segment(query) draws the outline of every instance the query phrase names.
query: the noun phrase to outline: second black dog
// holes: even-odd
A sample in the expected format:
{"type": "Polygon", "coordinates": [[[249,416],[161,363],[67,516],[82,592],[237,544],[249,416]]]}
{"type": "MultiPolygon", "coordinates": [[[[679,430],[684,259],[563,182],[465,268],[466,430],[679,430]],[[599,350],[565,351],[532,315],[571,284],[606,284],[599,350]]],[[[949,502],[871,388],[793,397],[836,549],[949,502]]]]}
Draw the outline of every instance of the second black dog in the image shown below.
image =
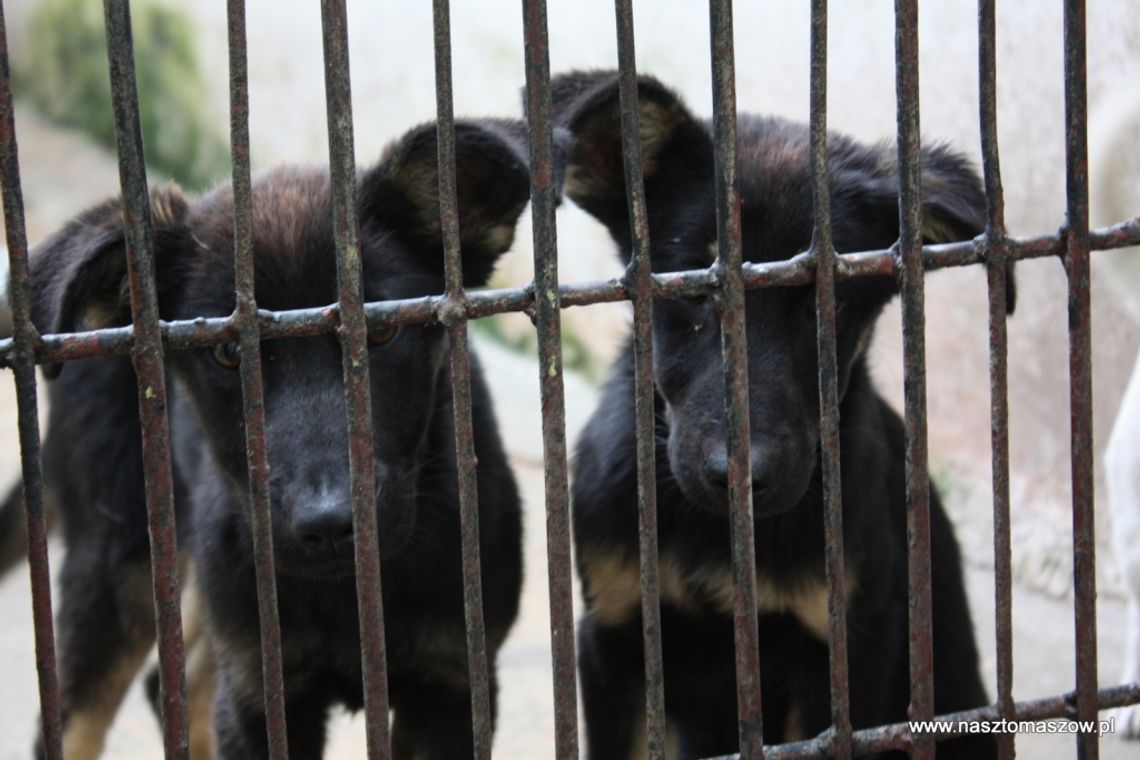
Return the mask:
{"type": "MultiPolygon", "coordinates": [[[[655,301],[653,326],[657,419],[657,485],[665,697],[668,722],[678,735],[681,757],[733,754],[738,745],[727,489],[724,382],[719,323],[713,298],[655,301]]],[[[808,286],[750,290],[746,297],[752,483],[757,568],[764,740],[771,743],[814,737],[831,723],[816,341],[813,289],[808,286]]],[[[845,538],[851,720],[856,728],[905,720],[909,700],[904,426],[872,386],[864,354],[877,316],[896,290],[890,277],[846,280],[837,285],[843,520],[845,538]]],[[[638,523],[632,350],[625,350],[579,443],[572,496],[577,560],[587,606],[579,631],[581,685],[590,758],[628,758],[644,730],[643,646],[638,567],[638,523]]],[[[693,117],[674,94],[651,78],[640,81],[640,122],[653,271],[664,272],[708,267],[715,255],[714,154],[709,125],[693,117]]],[[[807,128],[780,120],[740,116],[738,150],[744,258],[753,262],[783,261],[808,248],[813,230],[807,128]]],[[[556,119],[574,135],[564,182],[567,195],[606,225],[628,263],[632,247],[620,139],[618,86],[612,72],[563,75],[554,82],[556,119]]],[[[931,492],[935,708],[939,714],[986,704],[955,537],[936,495],[931,492]]],[[[888,248],[898,239],[898,190],[893,153],[832,134],[828,149],[835,248],[842,252],[888,248]]],[[[969,239],[983,228],[985,201],[975,175],[963,160],[943,148],[923,151],[924,235],[931,242],[969,239]]],[[[983,758],[995,753],[991,737],[969,737],[939,745],[939,757],[983,758]]]]}
{"type": "MultiPolygon", "coordinates": [[[[378,518],[394,754],[401,758],[458,758],[472,755],[471,695],[468,678],[447,331],[438,324],[372,328],[369,356],[375,502],[378,518]]],[[[48,484],[59,506],[68,546],[59,611],[61,700],[68,757],[94,757],[123,692],[154,639],[135,380],[129,361],[119,358],[88,360],[67,368],[52,386],[53,420],[44,451],[48,484]]],[[[336,703],[357,710],[363,702],[341,347],[335,335],[265,341],[262,351],[270,488],[290,757],[316,758],[322,755],[328,711],[336,703]]],[[[267,756],[257,599],[250,534],[246,451],[237,343],[171,354],[171,418],[180,534],[191,544],[219,678],[213,713],[218,757],[247,759],[267,756]]],[[[365,299],[375,301],[444,292],[434,125],[425,125],[396,141],[377,165],[358,174],[357,202],[365,299]]],[[[272,171],[254,182],[252,227],[258,306],[277,310],[326,306],[338,299],[332,205],[327,169],[290,167],[272,171]]],[[[32,283],[36,326],[42,332],[68,332],[129,322],[121,204],[112,200],[80,216],[41,248],[33,260],[32,283]]],[[[230,315],[234,308],[234,201],[228,185],[192,202],[173,189],[152,192],[157,287],[163,319],[230,315]]],[[[483,285],[513,237],[515,224],[529,197],[528,173],[518,123],[487,121],[457,125],[456,156],[464,282],[483,285]]],[[[500,441],[488,393],[476,364],[471,375],[486,636],[493,694],[495,657],[518,611],[522,568],[519,496],[500,441]]]]}

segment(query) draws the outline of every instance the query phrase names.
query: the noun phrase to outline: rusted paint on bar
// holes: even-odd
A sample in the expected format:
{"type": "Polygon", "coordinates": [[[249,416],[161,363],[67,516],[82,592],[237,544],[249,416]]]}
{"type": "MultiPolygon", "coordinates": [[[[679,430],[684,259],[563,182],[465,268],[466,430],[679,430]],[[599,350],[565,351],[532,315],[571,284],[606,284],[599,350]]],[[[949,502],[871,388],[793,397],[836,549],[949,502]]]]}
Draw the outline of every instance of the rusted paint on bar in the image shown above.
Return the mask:
{"type": "MultiPolygon", "coordinates": [[[[1088,220],[1086,20],[1084,0],[1067,0],[1064,7],[1064,48],[1066,137],[1067,245],[1066,265],[1069,290],[1071,456],[1072,478],[1077,717],[1081,720],[1095,720],[1097,709],[1097,651],[1096,628],[1095,529],[1093,494],[1093,463],[1090,274],[1088,220]]],[[[1078,756],[1084,760],[1095,760],[1099,753],[1099,735],[1094,731],[1077,736],[1078,756]]]]}
{"type": "MultiPolygon", "coordinates": [[[[934,711],[929,495],[926,406],[924,321],[924,288],[922,259],[919,106],[917,0],[896,0],[896,70],[899,174],[900,180],[900,279],[902,295],[904,358],[904,397],[906,432],[906,475],[908,555],[909,659],[911,702],[907,716],[915,720],[929,719],[934,711]]],[[[916,736],[913,757],[932,759],[935,753],[931,736],[916,736]]]]}
{"type": "Polygon", "coordinates": [[[367,752],[370,760],[387,760],[391,758],[387,674],[374,477],[367,329],[363,307],[362,270],[356,215],[356,189],[346,10],[344,0],[321,0],[330,168],[338,278],[339,330],[344,374],[349,443],[350,485],[353,501],[357,597],[360,627],[367,752]]]}
{"type": "Polygon", "coordinates": [[[529,128],[533,248],[535,263],[535,322],[537,328],[542,412],[555,713],[555,746],[557,758],[578,757],[578,732],[576,674],[566,438],[560,316],[560,289],[558,283],[555,214],[558,192],[555,182],[546,0],[524,0],[525,105],[529,128]]]}
{"type": "MultiPolygon", "coordinates": [[[[1010,526],[1008,377],[1007,366],[1007,247],[1004,219],[1004,202],[998,146],[996,94],[996,49],[995,0],[979,0],[979,83],[980,131],[985,189],[987,200],[987,226],[985,234],[989,314],[992,493],[993,504],[997,703],[1001,718],[1012,719],[1015,709],[1012,693],[1013,674],[1011,532],[1010,526]]],[[[1015,753],[1014,735],[1003,733],[996,737],[1001,760],[1011,760],[1015,753]]]]}
{"type": "Polygon", "coordinates": [[[2,189],[9,263],[9,295],[13,324],[8,366],[14,370],[17,403],[21,466],[32,602],[36,666],[38,676],[44,758],[48,760],[62,760],[60,710],[51,599],[50,569],[46,538],[47,530],[43,501],[43,488],[35,368],[35,345],[38,339],[30,314],[28,251],[18,157],[5,16],[0,2],[0,185],[2,189]]]}
{"type": "Polygon", "coordinates": [[[250,170],[248,117],[249,113],[246,32],[244,0],[227,0],[229,45],[231,154],[233,179],[236,312],[234,316],[240,337],[241,357],[240,369],[249,479],[250,517],[257,589],[265,712],[269,757],[275,760],[287,760],[288,755],[280,621],[278,616],[269,481],[270,467],[267,454],[264,399],[252,247],[252,195],[250,170]]]}
{"type": "Polygon", "coordinates": [[[811,22],[810,142],[814,224],[811,250],[815,263],[815,292],[820,411],[820,444],[825,523],[825,559],[828,596],[828,630],[832,734],[831,757],[848,758],[852,755],[847,644],[846,566],[844,558],[841,478],[835,280],[836,256],[832,239],[830,189],[827,157],[827,0],[813,0],[811,22]]]}
{"type": "MultiPolygon", "coordinates": [[[[79,333],[43,335],[36,349],[36,364],[129,353],[133,339],[133,328],[129,326],[79,333]]],[[[258,320],[262,340],[327,334],[339,324],[339,307],[335,305],[280,311],[258,310],[258,320]]],[[[448,307],[445,295],[366,303],[365,314],[368,325],[440,323],[448,307]]],[[[231,318],[215,317],[159,323],[165,350],[207,347],[239,336],[231,318]]],[[[743,263],[745,289],[812,284],[815,270],[808,250],[784,262],[743,263]]],[[[507,312],[535,313],[534,285],[466,293],[466,318],[475,319],[507,312]]],[[[674,299],[713,295],[722,288],[722,278],[716,269],[651,274],[654,298],[674,299]]],[[[559,300],[563,308],[607,302],[630,300],[631,291],[623,277],[558,285],[559,300]]],[[[836,282],[867,276],[898,276],[897,254],[890,250],[844,253],[836,257],[836,282]]],[[[984,263],[987,255],[981,242],[966,242],[923,246],[925,271],[984,263]]],[[[1066,245],[1064,234],[1006,239],[1007,261],[1064,256],[1066,245]]],[[[1090,231],[1090,246],[1098,251],[1140,245],[1140,216],[1111,226],[1090,231]]],[[[11,367],[13,340],[0,338],[0,367],[11,367]]]]}
{"type": "Polygon", "coordinates": [[[655,387],[653,372],[653,288],[649,233],[642,164],[640,118],[632,0],[615,0],[615,10],[619,68],[619,90],[621,117],[621,134],[633,256],[625,274],[633,305],[634,392],[639,530],[639,565],[644,659],[646,738],[647,756],[653,760],[664,760],[666,751],[666,723],[662,650],[656,496],[657,458],[655,387]]]}
{"type": "Polygon", "coordinates": [[[728,487],[734,590],[735,663],[741,757],[763,758],[761,699],[756,596],[755,544],[751,486],[751,458],[748,404],[748,376],[739,192],[737,174],[736,99],[731,0],[710,0],[710,18],[714,112],[715,178],[718,254],[714,266],[723,286],[716,301],[720,318],[725,377],[726,411],[725,423],[728,455],[728,487]]]}
{"type": "Polygon", "coordinates": [[[481,578],[477,478],[472,421],[472,403],[467,325],[465,315],[459,230],[455,156],[455,132],[453,108],[449,0],[435,0],[433,7],[440,219],[444,252],[446,299],[441,306],[442,314],[456,316],[449,324],[451,381],[460,513],[468,676],[471,690],[474,758],[490,759],[493,731],[481,578]]]}
{"type": "Polygon", "coordinates": [[[138,381],[142,445],[161,684],[161,708],[165,754],[167,758],[188,758],[187,720],[185,706],[184,649],[181,626],[180,590],[172,481],[172,471],[165,377],[154,271],[153,235],[139,115],[128,0],[104,0],[110,74],[125,228],[127,264],[135,339],[132,357],[138,381]]]}

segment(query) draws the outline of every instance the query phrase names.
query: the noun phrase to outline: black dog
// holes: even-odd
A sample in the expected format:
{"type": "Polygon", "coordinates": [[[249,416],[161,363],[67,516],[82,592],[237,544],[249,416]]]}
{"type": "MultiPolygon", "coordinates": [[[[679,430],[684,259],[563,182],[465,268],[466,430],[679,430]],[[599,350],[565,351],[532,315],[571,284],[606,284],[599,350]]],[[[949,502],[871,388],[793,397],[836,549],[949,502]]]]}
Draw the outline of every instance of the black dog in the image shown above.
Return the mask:
{"type": "MultiPolygon", "coordinates": [[[[653,325],[657,420],[657,482],[666,712],[684,757],[729,754],[738,746],[724,422],[724,385],[718,321],[712,299],[656,300],[653,325]]],[[[819,459],[819,410],[813,289],[806,286],[748,291],[746,303],[752,468],[765,742],[812,738],[830,725],[823,515],[819,459]]],[[[864,354],[876,317],[896,290],[892,279],[845,280],[837,285],[843,516],[847,571],[851,720],[857,728],[905,720],[908,701],[906,546],[903,425],[872,386],[864,354]]],[[[632,350],[626,350],[578,444],[573,494],[576,553],[587,607],[579,629],[581,683],[590,758],[628,758],[645,724],[638,552],[632,350]]],[[[653,271],[661,272],[705,268],[716,253],[713,148],[709,125],[694,118],[672,92],[648,76],[640,81],[640,121],[653,271]]],[[[738,147],[744,257],[753,262],[785,260],[809,247],[813,228],[807,128],[780,120],[740,116],[738,147]]],[[[613,72],[568,73],[553,82],[557,122],[573,134],[564,187],[568,196],[607,226],[627,263],[631,247],[620,138],[618,85],[613,72]]],[[[940,503],[932,492],[934,676],[938,714],[986,704],[955,539],[940,503]]],[[[841,252],[887,248],[898,239],[897,180],[892,152],[831,135],[828,147],[835,246],[841,252]]],[[[938,148],[923,151],[924,232],[929,241],[966,240],[983,229],[984,199],[974,172],[955,154],[938,148]]],[[[984,757],[995,753],[991,739],[974,737],[939,745],[939,757],[984,757]]]]}
{"type": "MultiPolygon", "coordinates": [[[[464,627],[455,454],[446,330],[438,325],[375,328],[369,338],[374,464],[395,755],[402,758],[458,758],[472,754],[471,709],[464,627]]],[[[47,480],[60,509],[68,548],[58,615],[61,692],[68,758],[95,756],[111,717],[154,638],[135,377],[128,359],[91,359],[66,367],[51,387],[51,425],[44,449],[47,480]]],[[[265,341],[262,351],[273,526],[290,757],[315,758],[322,754],[328,708],[337,703],[358,710],[362,696],[341,353],[336,336],[265,341]]],[[[191,547],[219,678],[213,709],[217,754],[224,759],[267,755],[256,594],[248,514],[248,479],[236,342],[215,348],[171,353],[171,414],[179,532],[191,547]]],[[[390,147],[378,165],[359,174],[357,196],[365,298],[374,301],[443,292],[435,125],[414,129],[390,147]]],[[[275,310],[329,305],[338,297],[328,170],[292,167],[272,171],[253,183],[253,241],[258,305],[275,310]]],[[[84,213],[44,245],[33,259],[34,320],[40,332],[65,332],[128,323],[121,204],[116,199],[84,213]]],[[[193,202],[172,188],[151,193],[157,283],[163,319],[229,315],[233,310],[233,192],[226,185],[193,202]]],[[[456,148],[464,285],[482,285],[513,238],[515,224],[530,195],[521,123],[485,120],[457,125],[456,148]]],[[[486,636],[494,696],[494,658],[517,614],[522,574],[520,502],[478,366],[472,368],[472,386],[486,636]]]]}

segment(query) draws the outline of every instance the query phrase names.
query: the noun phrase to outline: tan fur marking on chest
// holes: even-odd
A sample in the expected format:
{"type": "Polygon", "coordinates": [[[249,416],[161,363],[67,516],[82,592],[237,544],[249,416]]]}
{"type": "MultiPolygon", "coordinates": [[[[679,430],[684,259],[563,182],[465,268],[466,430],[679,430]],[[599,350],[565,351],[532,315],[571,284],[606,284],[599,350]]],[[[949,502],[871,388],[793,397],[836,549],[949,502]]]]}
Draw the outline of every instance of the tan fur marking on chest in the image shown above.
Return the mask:
{"type": "MultiPolygon", "coordinates": [[[[584,553],[581,563],[589,595],[590,607],[596,619],[604,625],[618,625],[630,619],[640,611],[640,578],[636,559],[617,553],[584,553]]],[[[732,615],[734,594],[731,568],[726,566],[686,568],[668,554],[662,554],[659,563],[659,583],[662,602],[684,611],[695,612],[708,605],[726,615],[732,615]]],[[[828,625],[828,595],[824,579],[808,579],[792,584],[779,584],[767,577],[757,577],[757,609],[761,612],[786,612],[795,616],[807,630],[822,641],[827,641],[828,625]]],[[[855,588],[852,570],[848,568],[846,580],[846,595],[849,601],[855,588]]]]}

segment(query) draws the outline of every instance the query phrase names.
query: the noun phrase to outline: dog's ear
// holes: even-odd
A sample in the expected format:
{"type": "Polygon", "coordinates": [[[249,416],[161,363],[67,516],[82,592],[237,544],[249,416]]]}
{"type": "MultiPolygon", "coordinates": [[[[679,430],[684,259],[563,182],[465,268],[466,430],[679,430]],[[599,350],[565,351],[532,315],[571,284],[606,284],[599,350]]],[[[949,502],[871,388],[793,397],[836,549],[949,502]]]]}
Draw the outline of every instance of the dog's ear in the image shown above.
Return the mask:
{"type": "MultiPolygon", "coordinates": [[[[985,231],[987,202],[980,178],[969,161],[945,145],[925,145],[921,152],[921,191],[923,207],[922,232],[924,244],[938,244],[971,240],[985,231]]],[[[838,170],[833,169],[833,196],[853,193],[865,193],[873,208],[871,212],[883,219],[883,226],[893,238],[898,236],[898,188],[897,155],[894,148],[882,147],[864,159],[849,160],[856,152],[850,144],[841,144],[838,151],[847,152],[838,170]]],[[[1012,262],[1008,267],[1006,306],[1008,314],[1013,312],[1016,300],[1012,262]]]]}
{"type": "MultiPolygon", "coordinates": [[[[464,286],[486,285],[498,258],[511,247],[518,219],[529,200],[529,175],[527,166],[526,127],[521,121],[490,119],[476,122],[458,121],[455,126],[455,154],[459,228],[464,286]]],[[[442,272],[438,161],[437,125],[429,124],[413,129],[387,149],[379,164],[364,175],[360,187],[360,205],[363,223],[374,223],[385,229],[393,229],[415,245],[428,248],[433,258],[431,268],[442,272]]]]}
{"type": "MultiPolygon", "coordinates": [[[[923,216],[923,234],[925,242],[934,244],[969,240],[985,232],[987,203],[981,180],[968,160],[944,145],[923,146],[921,180],[924,211],[923,216]]],[[[1013,261],[1007,265],[1006,307],[1007,314],[1012,314],[1016,304],[1016,292],[1013,261]]]]}
{"type": "MultiPolygon", "coordinates": [[[[32,322],[41,334],[92,330],[128,324],[131,318],[125,243],[125,225],[121,201],[113,199],[82,213],[38,247],[31,256],[29,279],[32,322]]],[[[177,280],[172,271],[179,257],[177,249],[194,245],[193,236],[186,224],[188,205],[178,186],[172,185],[150,191],[150,208],[155,255],[156,279],[161,304],[177,280]]],[[[48,365],[43,368],[46,376],[55,378],[60,370],[60,365],[48,365]]]]}
{"type": "MultiPolygon", "coordinates": [[[[552,79],[552,93],[556,123],[570,132],[571,142],[566,161],[564,191],[573,201],[601,221],[620,244],[630,239],[621,131],[621,112],[618,74],[611,72],[572,72],[552,79]]],[[[651,77],[640,77],[638,82],[640,134],[643,176],[650,213],[670,213],[669,194],[705,193],[713,174],[713,144],[706,126],[691,114],[675,93],[651,77]]]]}

